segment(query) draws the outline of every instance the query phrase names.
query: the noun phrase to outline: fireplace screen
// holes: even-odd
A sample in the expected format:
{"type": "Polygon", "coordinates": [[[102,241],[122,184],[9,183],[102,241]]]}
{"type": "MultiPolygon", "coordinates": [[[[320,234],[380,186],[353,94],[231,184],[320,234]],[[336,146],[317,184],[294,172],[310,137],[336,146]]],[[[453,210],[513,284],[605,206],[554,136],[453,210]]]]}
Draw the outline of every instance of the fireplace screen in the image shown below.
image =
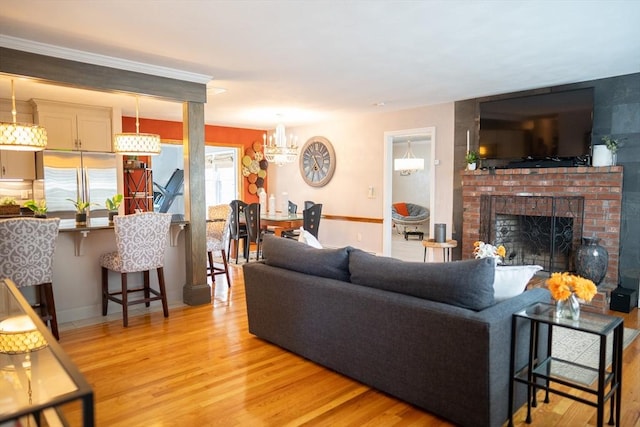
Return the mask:
{"type": "Polygon", "coordinates": [[[481,200],[480,237],[483,241],[505,246],[507,254],[504,259],[505,265],[530,264],[542,265],[546,272],[573,271],[573,251],[581,244],[584,203],[584,197],[511,196],[499,195],[482,195],[481,200]]]}

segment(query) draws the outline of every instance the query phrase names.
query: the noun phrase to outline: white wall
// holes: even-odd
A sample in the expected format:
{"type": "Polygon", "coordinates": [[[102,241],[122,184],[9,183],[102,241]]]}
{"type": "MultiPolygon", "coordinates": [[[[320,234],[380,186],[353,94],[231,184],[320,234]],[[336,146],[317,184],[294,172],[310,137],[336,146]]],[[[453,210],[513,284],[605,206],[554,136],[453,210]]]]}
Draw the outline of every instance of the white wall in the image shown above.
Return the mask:
{"type": "MultiPolygon", "coordinates": [[[[390,206],[384,206],[383,184],[385,132],[434,126],[436,130],[436,153],[434,161],[439,163],[436,167],[435,197],[436,211],[432,221],[436,223],[446,223],[451,231],[453,198],[453,161],[454,103],[449,103],[395,112],[370,114],[317,125],[286,129],[297,135],[300,147],[310,137],[323,136],[329,139],[334,146],[337,160],[335,173],[331,181],[324,187],[316,188],[306,185],[299,174],[298,162],[281,166],[269,165],[269,190],[279,196],[283,192],[288,192],[289,199],[301,206],[306,199],[323,204],[323,214],[365,218],[382,220],[390,206]],[[367,198],[369,185],[374,187],[374,199],[367,198]]],[[[319,240],[326,246],[339,246],[350,245],[378,253],[383,253],[383,228],[387,224],[322,219],[319,231],[319,240]]]]}

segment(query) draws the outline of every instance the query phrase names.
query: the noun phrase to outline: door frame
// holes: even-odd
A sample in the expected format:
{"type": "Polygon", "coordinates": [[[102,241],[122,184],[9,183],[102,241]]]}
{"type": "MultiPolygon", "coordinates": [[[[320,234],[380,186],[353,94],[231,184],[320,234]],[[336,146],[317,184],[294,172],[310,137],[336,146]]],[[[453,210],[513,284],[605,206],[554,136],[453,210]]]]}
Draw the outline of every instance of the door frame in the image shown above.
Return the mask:
{"type": "MultiPolygon", "coordinates": [[[[428,127],[384,132],[383,183],[383,256],[391,256],[392,246],[392,209],[393,167],[393,139],[400,136],[423,135],[428,135],[430,138],[430,158],[429,169],[430,195],[429,202],[430,218],[433,219],[435,211],[435,194],[436,184],[435,180],[436,152],[436,128],[433,126],[428,127]]],[[[429,220],[429,229],[430,235],[433,235],[433,221],[429,220]]]]}

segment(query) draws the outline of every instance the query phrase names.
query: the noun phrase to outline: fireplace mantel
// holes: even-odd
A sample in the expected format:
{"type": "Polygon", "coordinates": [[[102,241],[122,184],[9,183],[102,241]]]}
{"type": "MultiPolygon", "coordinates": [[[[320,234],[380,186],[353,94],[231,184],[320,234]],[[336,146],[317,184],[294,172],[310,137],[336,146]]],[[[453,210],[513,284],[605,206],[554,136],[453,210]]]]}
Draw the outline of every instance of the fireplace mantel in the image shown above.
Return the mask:
{"type": "Polygon", "coordinates": [[[583,237],[597,237],[609,253],[609,266],[604,282],[614,286],[618,284],[618,272],[623,169],[621,165],[606,167],[570,167],[535,169],[505,169],[466,171],[461,172],[462,182],[463,214],[462,259],[472,258],[473,243],[480,239],[480,200],[482,195],[541,196],[584,196],[584,219],[582,233],[583,237]]]}

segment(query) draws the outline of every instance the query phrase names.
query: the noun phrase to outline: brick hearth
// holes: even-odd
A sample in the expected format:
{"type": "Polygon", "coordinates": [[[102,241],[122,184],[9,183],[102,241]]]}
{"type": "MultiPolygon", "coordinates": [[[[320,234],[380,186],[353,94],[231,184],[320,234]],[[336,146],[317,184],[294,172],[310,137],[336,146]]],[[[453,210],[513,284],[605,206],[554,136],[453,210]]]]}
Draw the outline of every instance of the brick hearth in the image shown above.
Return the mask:
{"type": "Polygon", "coordinates": [[[480,239],[480,196],[485,195],[547,196],[559,197],[564,196],[584,196],[584,219],[582,233],[583,237],[598,237],[602,246],[606,248],[609,254],[609,262],[607,274],[603,282],[604,288],[615,287],[618,282],[618,274],[623,167],[619,166],[609,167],[573,167],[534,169],[505,169],[466,171],[462,172],[463,220],[462,247],[462,259],[472,258],[473,243],[480,239]]]}

